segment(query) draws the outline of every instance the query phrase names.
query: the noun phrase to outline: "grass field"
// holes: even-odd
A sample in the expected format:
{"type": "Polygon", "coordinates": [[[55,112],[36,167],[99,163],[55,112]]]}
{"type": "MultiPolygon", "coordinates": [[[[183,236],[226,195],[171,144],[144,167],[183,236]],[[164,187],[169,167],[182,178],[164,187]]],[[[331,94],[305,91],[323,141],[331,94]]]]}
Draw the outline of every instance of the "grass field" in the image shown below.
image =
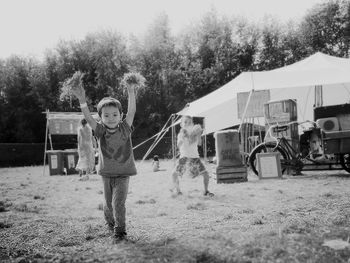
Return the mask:
{"type": "MultiPolygon", "coordinates": [[[[310,172],[301,176],[286,176],[282,179],[271,179],[259,180],[255,175],[249,174],[248,182],[231,184],[217,184],[212,175],[209,189],[216,194],[213,198],[202,196],[202,178],[183,177],[181,181],[183,196],[173,197],[169,191],[172,162],[161,160],[162,171],[152,172],[150,162],[138,163],[138,175],[131,178],[127,206],[127,230],[130,241],[113,245],[111,235],[105,227],[102,210],[103,199],[101,178],[97,175],[93,175],[86,181],[79,181],[78,175],[62,176],[51,176],[42,174],[43,167],[0,168],[0,262],[7,262],[215,262],[349,262],[350,254],[349,240],[350,236],[350,179],[345,172],[310,172]]],[[[209,170],[214,171],[213,167],[208,165],[209,170]]]]}

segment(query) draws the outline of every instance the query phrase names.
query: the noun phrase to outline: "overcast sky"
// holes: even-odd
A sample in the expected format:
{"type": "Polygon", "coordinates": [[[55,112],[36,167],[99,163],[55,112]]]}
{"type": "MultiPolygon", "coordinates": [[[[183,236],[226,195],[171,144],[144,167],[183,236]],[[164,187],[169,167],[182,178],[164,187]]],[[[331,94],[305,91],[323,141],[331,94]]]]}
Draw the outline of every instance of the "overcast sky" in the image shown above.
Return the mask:
{"type": "Polygon", "coordinates": [[[220,15],[241,15],[246,17],[251,21],[258,21],[268,14],[275,16],[283,21],[290,19],[299,19],[313,6],[318,3],[322,3],[326,0],[171,0],[51,0],[0,0],[0,31],[1,35],[0,46],[0,58],[6,58],[12,54],[31,55],[41,57],[45,49],[53,48],[60,39],[70,40],[75,39],[82,39],[87,33],[102,29],[115,29],[125,34],[132,33],[136,35],[142,34],[158,14],[163,12],[168,13],[171,30],[175,34],[191,22],[196,21],[205,13],[214,7],[220,15]]]}

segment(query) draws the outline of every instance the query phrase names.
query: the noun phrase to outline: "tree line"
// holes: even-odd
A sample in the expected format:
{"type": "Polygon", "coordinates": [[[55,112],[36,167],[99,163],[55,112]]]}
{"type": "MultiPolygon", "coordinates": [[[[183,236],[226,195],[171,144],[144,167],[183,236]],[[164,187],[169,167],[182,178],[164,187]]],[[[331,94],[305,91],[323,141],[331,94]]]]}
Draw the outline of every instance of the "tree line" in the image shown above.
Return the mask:
{"type": "Polygon", "coordinates": [[[158,132],[172,113],[176,113],[188,103],[215,90],[228,82],[244,71],[268,70],[288,65],[319,51],[341,57],[349,57],[350,33],[350,0],[338,0],[317,4],[299,21],[291,21],[283,23],[271,16],[266,16],[261,23],[254,23],[243,17],[228,17],[218,15],[215,9],[210,10],[196,22],[174,36],[170,29],[168,16],[164,13],[157,16],[142,37],[126,36],[115,30],[102,31],[89,33],[80,41],[60,41],[52,50],[47,50],[43,59],[13,55],[0,61],[0,143],[38,143],[44,141],[46,120],[43,112],[47,109],[60,112],[80,111],[78,100],[63,101],[59,100],[61,84],[79,70],[85,73],[83,81],[91,111],[95,111],[94,107],[103,96],[114,96],[120,100],[126,112],[127,98],[120,83],[124,73],[131,71],[140,72],[146,79],[146,89],[137,97],[137,112],[134,123],[135,127],[133,136],[139,138],[147,138],[158,132]]]}

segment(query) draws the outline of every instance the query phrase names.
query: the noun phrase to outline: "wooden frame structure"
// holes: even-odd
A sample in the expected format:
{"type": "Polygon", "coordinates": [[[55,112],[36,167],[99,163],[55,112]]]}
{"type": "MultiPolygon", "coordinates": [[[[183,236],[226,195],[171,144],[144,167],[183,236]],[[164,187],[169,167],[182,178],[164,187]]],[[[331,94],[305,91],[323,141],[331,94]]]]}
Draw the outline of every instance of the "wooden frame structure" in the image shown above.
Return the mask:
{"type": "MultiPolygon", "coordinates": [[[[45,141],[45,145],[43,161],[43,175],[45,175],[46,157],[47,153],[47,149],[48,139],[50,144],[50,150],[54,150],[53,148],[52,139],[51,135],[73,135],[77,134],[77,130],[79,126],[79,122],[84,118],[83,112],[51,112],[47,109],[44,113],[46,116],[46,120],[45,141]]],[[[98,114],[95,112],[91,115],[97,120],[99,119],[98,114]]]]}

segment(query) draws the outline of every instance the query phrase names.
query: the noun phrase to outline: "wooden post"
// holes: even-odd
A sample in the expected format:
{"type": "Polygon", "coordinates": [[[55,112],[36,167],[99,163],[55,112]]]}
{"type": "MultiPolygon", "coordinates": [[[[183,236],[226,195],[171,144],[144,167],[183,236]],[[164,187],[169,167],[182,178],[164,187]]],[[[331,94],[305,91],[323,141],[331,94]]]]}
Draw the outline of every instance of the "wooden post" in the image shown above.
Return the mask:
{"type": "Polygon", "coordinates": [[[46,125],[45,140],[44,158],[43,163],[43,177],[45,174],[46,158],[47,141],[48,131],[48,127],[49,123],[48,118],[49,110],[46,110],[46,125]]]}

